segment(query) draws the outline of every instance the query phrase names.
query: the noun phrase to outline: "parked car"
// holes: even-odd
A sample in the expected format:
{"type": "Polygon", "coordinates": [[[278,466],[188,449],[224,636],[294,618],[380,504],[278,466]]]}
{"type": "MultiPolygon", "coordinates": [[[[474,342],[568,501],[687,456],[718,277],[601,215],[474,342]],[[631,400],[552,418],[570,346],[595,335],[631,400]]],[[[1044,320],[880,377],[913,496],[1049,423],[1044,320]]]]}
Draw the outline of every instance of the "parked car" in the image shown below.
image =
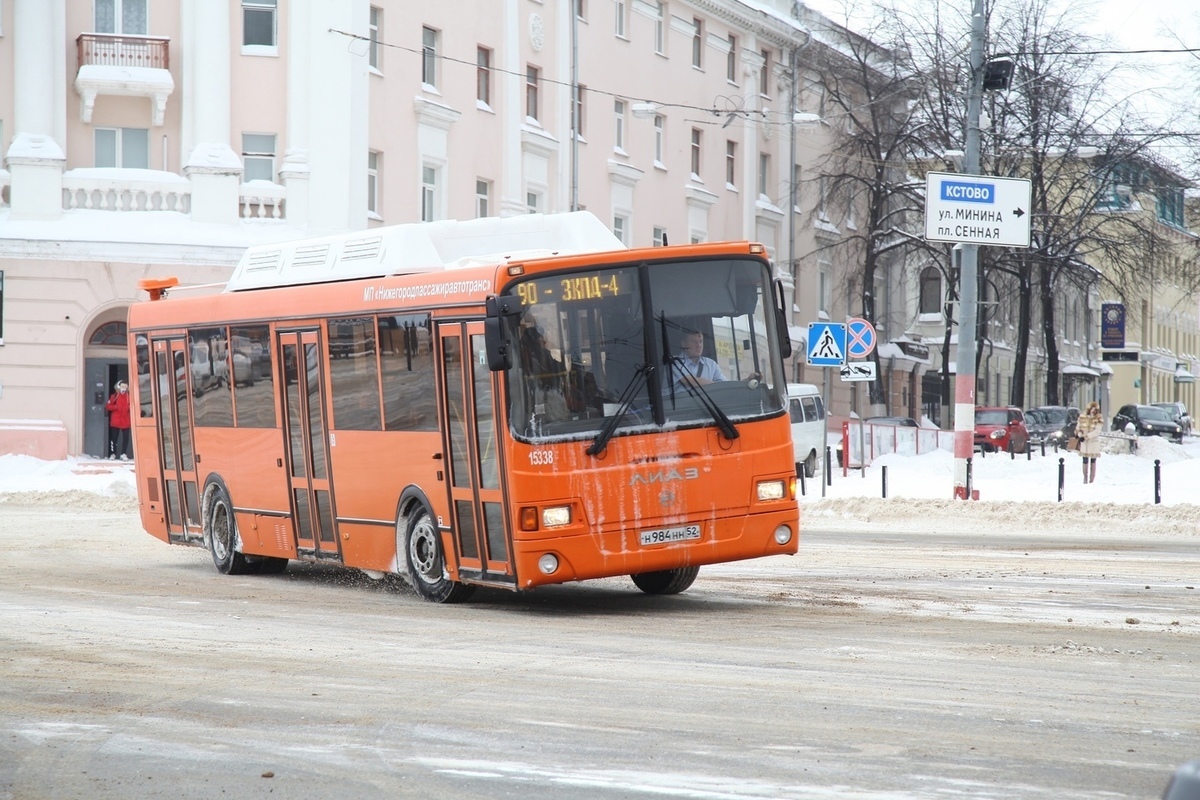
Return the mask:
{"type": "Polygon", "coordinates": [[[1192,420],[1185,404],[1181,402],[1165,402],[1163,403],[1152,403],[1156,407],[1161,408],[1166,411],[1173,421],[1181,427],[1184,435],[1190,435],[1192,428],[1192,420]]]}
{"type": "Polygon", "coordinates": [[[1030,409],[1025,412],[1026,426],[1031,444],[1038,445],[1044,443],[1052,445],[1065,446],[1067,441],[1073,436],[1081,412],[1079,408],[1063,406],[1043,406],[1030,409]]]}
{"type": "Polygon", "coordinates": [[[1009,451],[1024,451],[1029,440],[1024,413],[1019,407],[979,407],[975,409],[974,445],[982,451],[1009,451]]]}
{"type": "Polygon", "coordinates": [[[1181,444],[1183,440],[1183,428],[1171,419],[1167,411],[1154,405],[1141,405],[1130,404],[1121,407],[1112,420],[1112,431],[1124,431],[1127,424],[1132,423],[1138,436],[1161,436],[1181,444]]]}
{"type": "Polygon", "coordinates": [[[802,468],[807,479],[813,477],[824,456],[825,420],[825,411],[819,387],[809,384],[788,384],[787,386],[792,438],[798,477],[802,468]]]}

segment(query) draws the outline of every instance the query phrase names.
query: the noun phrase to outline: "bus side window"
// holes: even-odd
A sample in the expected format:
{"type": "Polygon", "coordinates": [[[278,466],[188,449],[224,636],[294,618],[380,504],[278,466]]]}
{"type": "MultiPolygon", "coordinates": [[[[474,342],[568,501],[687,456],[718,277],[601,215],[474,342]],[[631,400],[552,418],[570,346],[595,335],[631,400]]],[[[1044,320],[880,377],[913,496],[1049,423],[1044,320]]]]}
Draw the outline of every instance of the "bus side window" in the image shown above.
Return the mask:
{"type": "Polygon", "coordinates": [[[380,355],[385,431],[438,431],[436,397],[431,388],[434,384],[434,372],[431,319],[429,313],[379,317],[378,336],[380,355]]]}
{"type": "Polygon", "coordinates": [[[369,317],[328,320],[328,344],[330,359],[330,378],[333,396],[333,424],[335,429],[348,430],[381,430],[379,391],[376,356],[377,344],[375,319],[369,317]]]}

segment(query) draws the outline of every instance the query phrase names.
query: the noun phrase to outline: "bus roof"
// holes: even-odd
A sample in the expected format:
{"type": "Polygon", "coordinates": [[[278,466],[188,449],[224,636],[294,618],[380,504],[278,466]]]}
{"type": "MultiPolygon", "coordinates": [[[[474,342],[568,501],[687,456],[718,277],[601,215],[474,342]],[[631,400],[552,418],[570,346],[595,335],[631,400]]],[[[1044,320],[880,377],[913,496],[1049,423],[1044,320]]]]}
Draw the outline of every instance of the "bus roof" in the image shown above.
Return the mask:
{"type": "Polygon", "coordinates": [[[435,272],[471,266],[499,265],[516,256],[523,259],[626,249],[624,244],[589,211],[558,214],[534,214],[460,221],[452,220],[397,225],[247,248],[226,286],[225,292],[403,274],[435,272]]]}

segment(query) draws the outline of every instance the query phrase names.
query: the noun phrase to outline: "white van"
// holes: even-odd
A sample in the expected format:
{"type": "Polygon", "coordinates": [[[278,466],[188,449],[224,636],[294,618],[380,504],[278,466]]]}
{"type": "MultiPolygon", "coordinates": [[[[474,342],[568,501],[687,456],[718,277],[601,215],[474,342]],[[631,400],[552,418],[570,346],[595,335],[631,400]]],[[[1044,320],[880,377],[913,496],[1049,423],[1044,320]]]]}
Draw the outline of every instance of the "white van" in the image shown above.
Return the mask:
{"type": "Polygon", "coordinates": [[[788,407],[791,424],[791,430],[797,474],[803,464],[805,477],[813,477],[823,459],[825,431],[825,410],[819,388],[815,385],[788,383],[787,387],[788,391],[788,407]]]}

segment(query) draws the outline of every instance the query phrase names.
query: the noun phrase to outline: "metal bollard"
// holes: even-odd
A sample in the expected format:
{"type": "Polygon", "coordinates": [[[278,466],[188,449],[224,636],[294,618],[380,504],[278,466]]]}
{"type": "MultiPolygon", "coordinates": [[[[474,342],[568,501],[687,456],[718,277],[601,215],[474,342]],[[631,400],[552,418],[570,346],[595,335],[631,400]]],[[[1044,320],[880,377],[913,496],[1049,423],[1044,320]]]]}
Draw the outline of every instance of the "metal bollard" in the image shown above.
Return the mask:
{"type": "Polygon", "coordinates": [[[1155,459],[1154,464],[1154,504],[1161,504],[1161,463],[1159,459],[1155,459]]]}
{"type": "Polygon", "coordinates": [[[1027,461],[1031,461],[1032,457],[1032,445],[1031,441],[1027,440],[1026,449],[1027,461]]]}
{"type": "Polygon", "coordinates": [[[1065,474],[1065,459],[1060,457],[1059,459],[1058,472],[1058,502],[1063,502],[1064,498],[1065,474]]]}
{"type": "Polygon", "coordinates": [[[1046,443],[1044,438],[1041,442],[1041,456],[1045,458],[1046,452],[1046,443]]]}
{"type": "Polygon", "coordinates": [[[802,463],[798,471],[798,475],[800,484],[800,490],[801,496],[806,496],[806,469],[802,463]]]}
{"type": "Polygon", "coordinates": [[[972,478],[973,468],[973,459],[969,457],[966,460],[966,468],[965,483],[966,495],[965,499],[971,499],[973,490],[973,482],[972,478]]]}
{"type": "MultiPolygon", "coordinates": [[[[825,485],[832,486],[832,470],[831,466],[832,460],[832,450],[828,445],[825,449],[825,485]]],[[[848,453],[843,455],[844,460],[848,458],[848,453]]]]}
{"type": "Polygon", "coordinates": [[[885,500],[887,497],[887,466],[883,465],[881,468],[882,482],[882,496],[885,500]]]}

